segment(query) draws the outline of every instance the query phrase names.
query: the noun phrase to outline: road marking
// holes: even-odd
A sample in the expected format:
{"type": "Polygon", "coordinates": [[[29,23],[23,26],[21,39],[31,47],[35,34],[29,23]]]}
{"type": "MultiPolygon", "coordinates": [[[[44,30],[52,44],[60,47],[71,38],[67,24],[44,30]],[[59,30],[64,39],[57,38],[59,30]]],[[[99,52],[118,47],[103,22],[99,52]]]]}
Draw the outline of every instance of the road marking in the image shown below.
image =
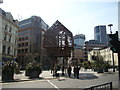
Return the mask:
{"type": "Polygon", "coordinates": [[[47,80],[48,82],[58,90],[60,90],[58,87],[51,82],[49,81],[51,80],[47,80]]]}

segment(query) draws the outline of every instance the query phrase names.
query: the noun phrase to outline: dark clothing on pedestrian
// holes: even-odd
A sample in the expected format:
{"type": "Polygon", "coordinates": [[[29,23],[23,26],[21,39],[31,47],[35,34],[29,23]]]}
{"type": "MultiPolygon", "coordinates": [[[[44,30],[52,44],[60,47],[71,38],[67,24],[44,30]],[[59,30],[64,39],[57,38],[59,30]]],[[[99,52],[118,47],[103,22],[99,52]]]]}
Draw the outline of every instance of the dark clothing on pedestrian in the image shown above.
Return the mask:
{"type": "Polygon", "coordinates": [[[64,69],[65,69],[63,65],[62,67],[62,76],[64,76],[64,69]]]}
{"type": "Polygon", "coordinates": [[[67,71],[68,71],[69,78],[71,75],[71,70],[72,70],[71,66],[69,66],[67,71]]]}
{"type": "Polygon", "coordinates": [[[57,67],[54,67],[53,73],[53,77],[56,76],[57,72],[57,67]]]}
{"type": "Polygon", "coordinates": [[[76,71],[77,79],[79,79],[79,73],[80,67],[77,66],[76,71]]]}
{"type": "Polygon", "coordinates": [[[74,76],[76,79],[77,73],[77,69],[74,65],[73,73],[74,71],[74,76]]]}

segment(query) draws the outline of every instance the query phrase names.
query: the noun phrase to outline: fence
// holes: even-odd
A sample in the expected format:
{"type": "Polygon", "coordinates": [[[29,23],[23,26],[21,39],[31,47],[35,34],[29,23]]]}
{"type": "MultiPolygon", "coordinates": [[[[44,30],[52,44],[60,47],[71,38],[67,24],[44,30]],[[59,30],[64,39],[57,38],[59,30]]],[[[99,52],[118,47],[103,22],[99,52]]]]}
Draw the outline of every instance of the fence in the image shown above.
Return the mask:
{"type": "Polygon", "coordinates": [[[84,90],[112,90],[112,82],[108,82],[110,83],[107,83],[99,85],[93,86],[89,88],[85,88],[84,90]]]}

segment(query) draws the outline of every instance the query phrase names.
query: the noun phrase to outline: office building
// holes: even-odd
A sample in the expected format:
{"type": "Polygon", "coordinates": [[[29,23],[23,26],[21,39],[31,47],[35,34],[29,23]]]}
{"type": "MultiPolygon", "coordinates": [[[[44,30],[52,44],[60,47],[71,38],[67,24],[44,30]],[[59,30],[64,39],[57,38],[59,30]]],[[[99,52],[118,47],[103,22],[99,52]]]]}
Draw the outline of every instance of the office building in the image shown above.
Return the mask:
{"type": "Polygon", "coordinates": [[[75,35],[74,38],[74,49],[83,49],[85,41],[85,35],[81,34],[77,34],[79,35],[75,35]]]}
{"type": "Polygon", "coordinates": [[[100,26],[96,26],[94,29],[94,39],[100,42],[101,43],[103,43],[107,45],[107,40],[106,27],[105,25],[98,25],[100,26]]]}
{"type": "Polygon", "coordinates": [[[19,39],[18,40],[18,60],[19,58],[18,62],[21,67],[21,68],[25,68],[26,65],[31,62],[35,60],[41,62],[42,64],[43,59],[46,57],[44,47],[43,49],[43,44],[44,34],[45,32],[48,28],[48,26],[40,17],[36,16],[31,16],[30,18],[20,21],[19,24],[20,30],[19,28],[18,35],[19,39]]]}
{"type": "Polygon", "coordinates": [[[88,61],[88,53],[94,49],[92,48],[98,48],[102,49],[106,47],[108,47],[103,43],[98,42],[100,41],[92,40],[88,40],[90,41],[86,41],[84,47],[84,60],[87,61],[88,61]]]}
{"type": "Polygon", "coordinates": [[[83,61],[83,50],[85,42],[85,35],[81,34],[77,34],[79,35],[75,35],[74,38],[74,58],[73,63],[75,64],[79,63],[83,61]]]}

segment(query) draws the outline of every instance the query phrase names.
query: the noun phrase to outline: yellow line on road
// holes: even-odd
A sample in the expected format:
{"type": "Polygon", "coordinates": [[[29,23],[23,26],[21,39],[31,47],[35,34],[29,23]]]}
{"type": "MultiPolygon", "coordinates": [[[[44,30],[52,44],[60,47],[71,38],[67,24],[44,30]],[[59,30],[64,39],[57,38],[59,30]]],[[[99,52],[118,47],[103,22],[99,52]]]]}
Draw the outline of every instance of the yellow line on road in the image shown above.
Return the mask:
{"type": "Polygon", "coordinates": [[[47,81],[45,80],[33,80],[31,81],[26,81],[14,82],[4,83],[0,83],[0,84],[5,85],[3,84],[8,84],[21,83],[25,83],[32,82],[43,81],[47,81]]]}

